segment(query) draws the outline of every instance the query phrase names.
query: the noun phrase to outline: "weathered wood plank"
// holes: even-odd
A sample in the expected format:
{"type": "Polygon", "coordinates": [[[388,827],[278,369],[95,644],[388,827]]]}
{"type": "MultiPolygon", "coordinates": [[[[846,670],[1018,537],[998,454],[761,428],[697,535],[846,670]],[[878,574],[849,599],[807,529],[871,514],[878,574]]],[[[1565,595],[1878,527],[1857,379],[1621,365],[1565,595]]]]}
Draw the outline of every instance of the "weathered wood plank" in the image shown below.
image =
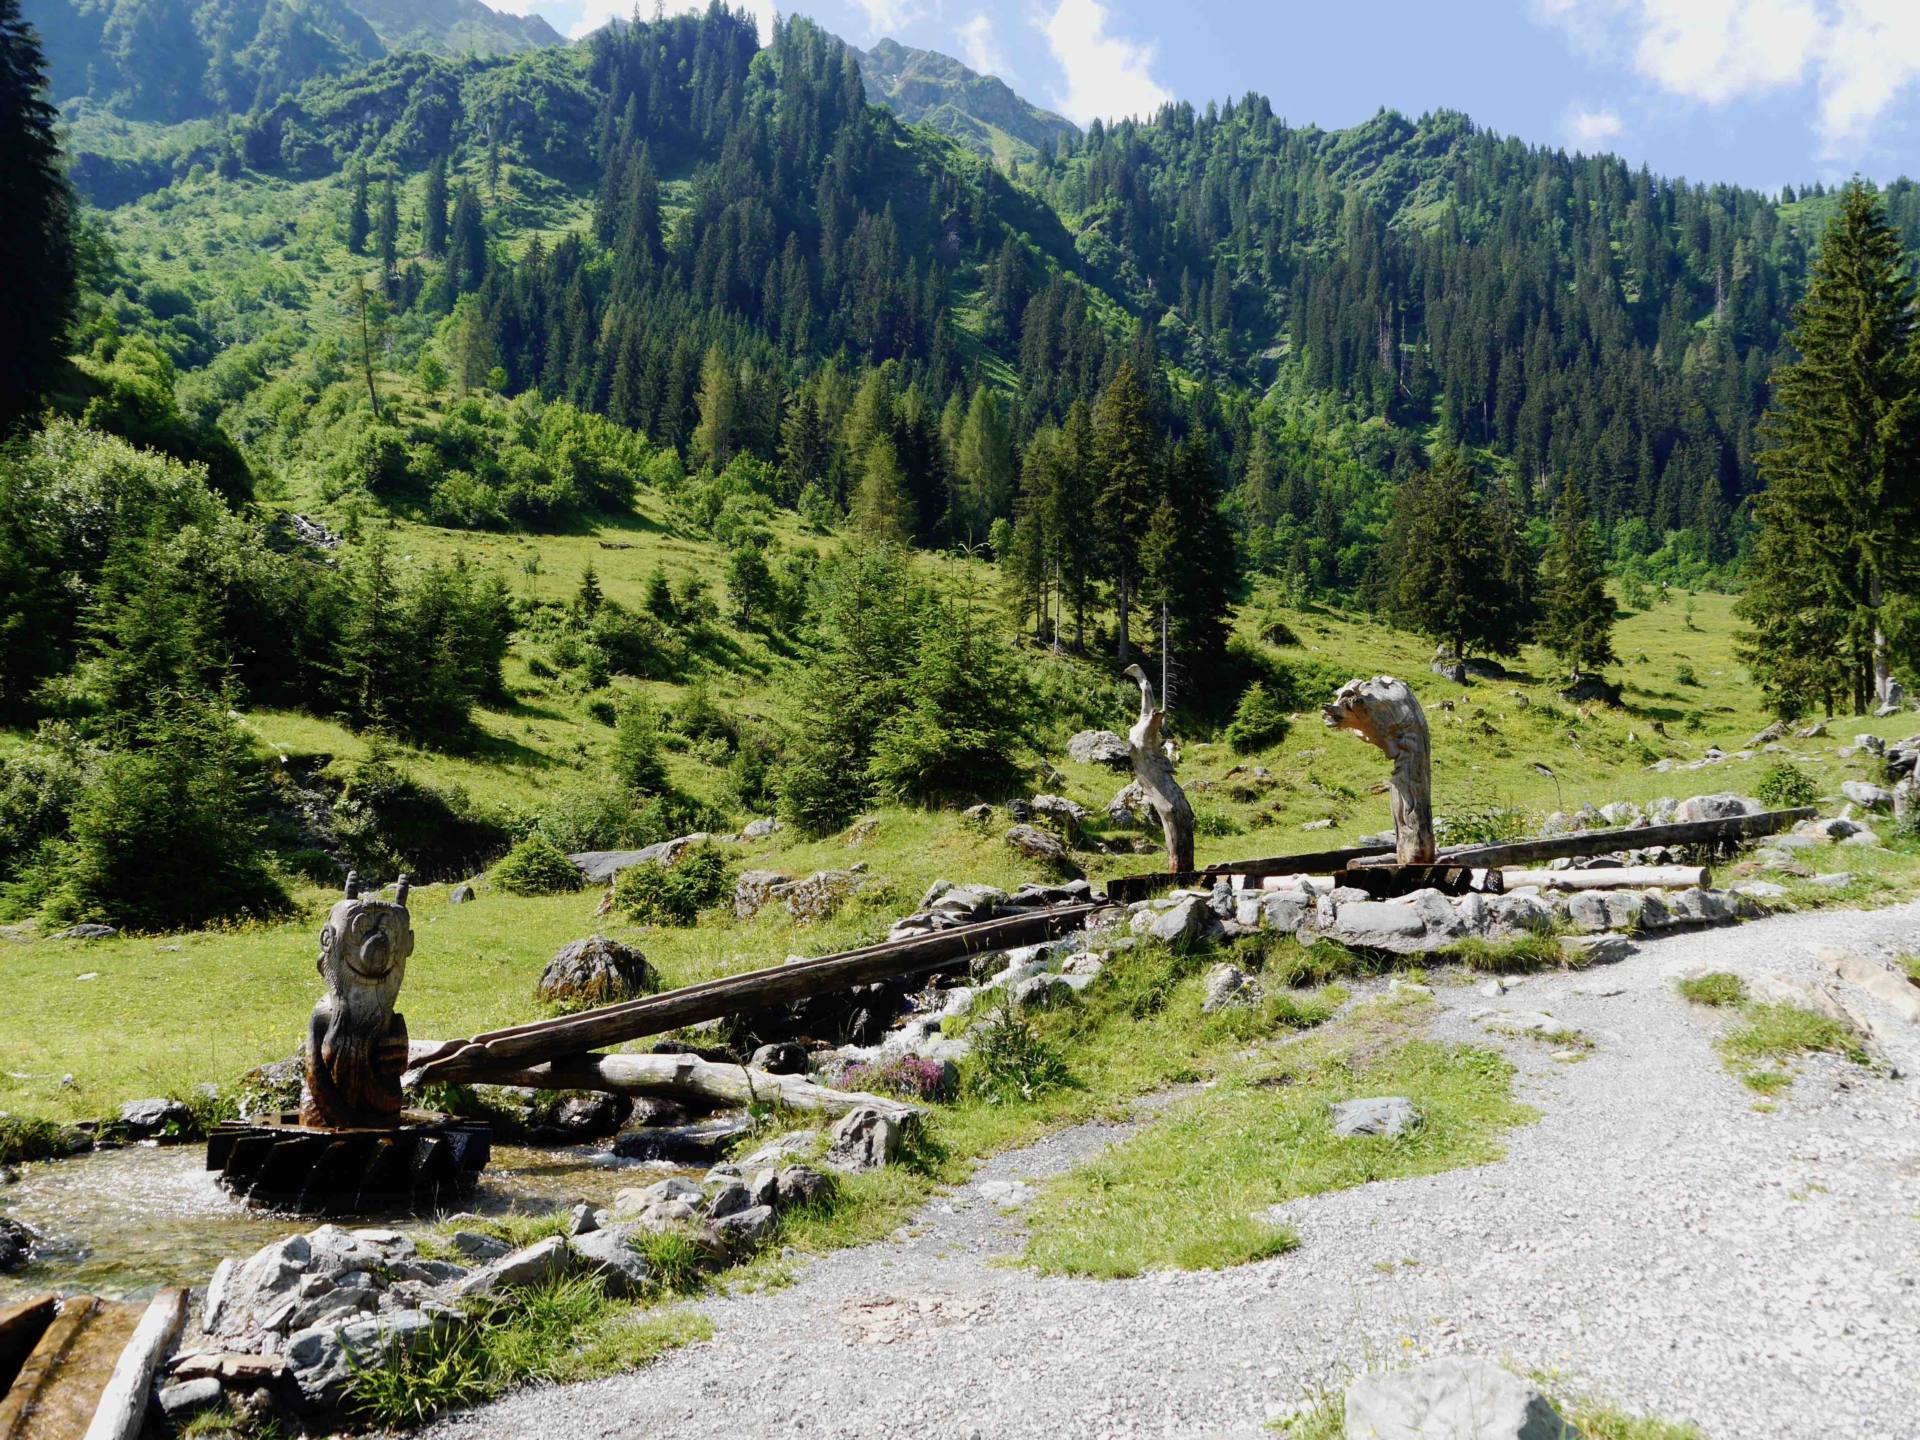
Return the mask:
{"type": "Polygon", "coordinates": [[[522,1066],[552,1061],[712,1019],[935,969],[956,959],[1056,937],[1082,922],[1097,907],[1089,903],[1061,906],[889,942],[831,956],[724,977],[632,1001],[482,1034],[469,1041],[452,1041],[417,1062],[421,1080],[440,1080],[456,1066],[516,1062],[522,1066]]]}
{"type": "Polygon", "coordinates": [[[154,1376],[179,1335],[186,1317],[187,1292],[180,1288],[164,1288],[154,1296],[122,1352],[102,1392],[84,1440],[136,1440],[142,1431],[154,1376]]]}
{"type": "Polygon", "coordinates": [[[1510,890],[1526,887],[1560,890],[1581,890],[1654,887],[1681,889],[1706,886],[1710,872],[1704,867],[1666,866],[1625,866],[1578,870],[1508,869],[1503,872],[1505,886],[1510,890]]]}
{"type": "Polygon", "coordinates": [[[1252,879],[1292,875],[1331,874],[1364,859],[1379,857],[1391,861],[1394,855],[1392,847],[1369,846],[1218,863],[1201,869],[1174,873],[1161,872],[1115,877],[1107,882],[1106,898],[1113,903],[1131,903],[1168,889],[1196,886],[1210,886],[1223,877],[1242,876],[1252,879]]]}
{"type": "Polygon", "coordinates": [[[100,1302],[92,1295],[67,1296],[59,1303],[59,1311],[28,1354],[8,1391],[0,1397],[0,1440],[19,1440],[27,1431],[42,1403],[43,1396],[63,1360],[89,1322],[100,1302]]]}
{"type": "MultiPolygon", "coordinates": [[[[1505,868],[1546,860],[1673,845],[1701,844],[1747,839],[1774,833],[1816,815],[1814,807],[1804,807],[1725,819],[1589,831],[1499,844],[1451,847],[1440,853],[1439,862],[1485,868],[1505,868]]],[[[1382,858],[1355,861],[1356,867],[1394,863],[1382,858]]]]}
{"type": "Polygon", "coordinates": [[[0,1307],[0,1396],[4,1396],[27,1358],[32,1352],[55,1317],[57,1310],[57,1297],[50,1292],[8,1306],[0,1307]]]}

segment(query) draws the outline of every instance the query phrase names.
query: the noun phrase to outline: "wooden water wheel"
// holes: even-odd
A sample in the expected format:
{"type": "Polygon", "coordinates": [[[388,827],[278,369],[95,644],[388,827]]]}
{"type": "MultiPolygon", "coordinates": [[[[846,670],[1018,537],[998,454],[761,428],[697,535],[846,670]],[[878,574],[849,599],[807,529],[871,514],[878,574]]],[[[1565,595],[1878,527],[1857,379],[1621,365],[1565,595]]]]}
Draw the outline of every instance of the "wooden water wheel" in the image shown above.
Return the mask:
{"type": "Polygon", "coordinates": [[[404,1111],[394,1126],[336,1129],[301,1126],[296,1113],[287,1111],[272,1122],[225,1122],[217,1127],[208,1138],[207,1165],[233,1193],[262,1206],[309,1214],[350,1214],[395,1209],[422,1211],[458,1203],[471,1192],[490,1156],[490,1128],[486,1123],[420,1111],[404,1111]]]}

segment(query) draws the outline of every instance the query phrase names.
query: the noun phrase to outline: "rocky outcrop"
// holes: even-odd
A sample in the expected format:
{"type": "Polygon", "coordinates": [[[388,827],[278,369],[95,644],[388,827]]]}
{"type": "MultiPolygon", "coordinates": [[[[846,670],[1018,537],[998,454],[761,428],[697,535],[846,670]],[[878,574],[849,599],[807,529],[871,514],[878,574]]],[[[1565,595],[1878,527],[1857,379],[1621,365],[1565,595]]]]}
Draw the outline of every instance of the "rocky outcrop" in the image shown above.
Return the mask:
{"type": "Polygon", "coordinates": [[[1123,770],[1130,766],[1130,757],[1127,740],[1111,731],[1102,729],[1079,732],[1070,738],[1067,748],[1070,759],[1083,764],[1096,764],[1123,770]]]}
{"type": "Polygon", "coordinates": [[[619,1002],[659,991],[661,979],[640,950],[598,934],[574,941],[561,949],[547,964],[536,987],[536,997],[544,1003],[586,1008],[619,1002]]]}
{"type": "Polygon", "coordinates": [[[1004,837],[1007,844],[1024,856],[1057,872],[1079,875],[1079,869],[1064,843],[1054,835],[1028,824],[1017,824],[1009,828],[1004,837]]]}
{"type": "Polygon", "coordinates": [[[1371,1440],[1579,1440],[1578,1433],[1566,1423],[1532,1384],[1491,1362],[1460,1355],[1436,1360],[1410,1370],[1368,1373],[1351,1382],[1344,1395],[1344,1435],[1371,1440]]]}

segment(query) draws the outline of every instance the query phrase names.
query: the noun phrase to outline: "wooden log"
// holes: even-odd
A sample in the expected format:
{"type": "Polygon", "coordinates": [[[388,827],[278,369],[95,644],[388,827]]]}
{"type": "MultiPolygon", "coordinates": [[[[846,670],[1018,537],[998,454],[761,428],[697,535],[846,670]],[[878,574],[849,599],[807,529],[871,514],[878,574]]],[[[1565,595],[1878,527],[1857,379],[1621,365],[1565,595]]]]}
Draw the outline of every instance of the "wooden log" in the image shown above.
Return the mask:
{"type": "Polygon", "coordinates": [[[1503,873],[1507,891],[1529,886],[1555,890],[1579,890],[1637,888],[1666,888],[1681,889],[1707,886],[1710,872],[1705,867],[1665,866],[1627,866],[1578,870],[1506,869],[1503,873]]]}
{"type": "Polygon", "coordinates": [[[1131,665],[1124,673],[1137,681],[1141,695],[1140,714],[1129,732],[1129,753],[1134,775],[1161,823],[1168,854],[1167,871],[1173,874],[1194,870],[1194,814],[1183,790],[1174,777],[1163,734],[1164,711],[1156,704],[1151,681],[1138,665],[1131,665]]]}
{"type": "Polygon", "coordinates": [[[0,1398],[0,1440],[15,1440],[24,1435],[45,1390],[53,1378],[60,1364],[93,1317],[100,1302],[93,1295],[68,1295],[60,1301],[59,1312],[44,1331],[22,1365],[11,1386],[0,1398]]]}
{"type": "Polygon", "coordinates": [[[1432,815],[1430,743],[1428,725],[1422,708],[1408,685],[1387,675],[1366,680],[1354,679],[1343,685],[1321,713],[1330,728],[1351,730],[1380,749],[1394,763],[1389,783],[1396,837],[1395,856],[1400,865],[1430,865],[1437,857],[1432,815]]]}
{"type": "Polygon", "coordinates": [[[1113,903],[1130,903],[1171,888],[1214,885],[1221,878],[1263,879],[1283,876],[1332,874],[1364,859],[1379,858],[1392,861],[1394,853],[1390,847],[1370,846],[1219,863],[1205,868],[1178,873],[1158,872],[1111,878],[1107,883],[1106,898],[1113,903]]]}
{"type": "MultiPolygon", "coordinates": [[[[1578,832],[1509,843],[1451,847],[1440,855],[1442,862],[1488,868],[1516,867],[1557,858],[1568,858],[1666,846],[1728,842],[1772,834],[1816,815],[1814,807],[1804,807],[1725,819],[1578,832]]],[[[1354,864],[1367,866],[1383,862],[1362,859],[1354,864]]]]}
{"type": "Polygon", "coordinates": [[[83,1440],[136,1440],[142,1431],[154,1375],[179,1336],[186,1317],[187,1292],[180,1288],[165,1288],[156,1293],[120,1356],[104,1389],[83,1440]]]}
{"type": "Polygon", "coordinates": [[[0,1396],[4,1396],[27,1358],[38,1344],[57,1312],[57,1297],[50,1292],[13,1304],[0,1307],[0,1396]]]}
{"type": "Polygon", "coordinates": [[[845,953],[729,976],[618,1004],[482,1034],[469,1041],[451,1041],[416,1061],[419,1080],[437,1081],[462,1057],[462,1065],[486,1062],[511,1061],[523,1066],[556,1060],[704,1021],[938,968],[957,959],[1053,938],[1080,924],[1097,907],[1091,903],[1061,906],[889,942],[845,953]]]}
{"type": "Polygon", "coordinates": [[[520,1086],[553,1090],[585,1089],[646,1098],[690,1099],[737,1107],[762,1102],[838,1116],[867,1105],[898,1116],[914,1111],[914,1107],[894,1099],[827,1088],[798,1075],[779,1075],[739,1065],[710,1062],[686,1054],[644,1055],[575,1055],[535,1065],[490,1060],[483,1051],[479,1056],[455,1055],[435,1076],[452,1081],[520,1086]]]}

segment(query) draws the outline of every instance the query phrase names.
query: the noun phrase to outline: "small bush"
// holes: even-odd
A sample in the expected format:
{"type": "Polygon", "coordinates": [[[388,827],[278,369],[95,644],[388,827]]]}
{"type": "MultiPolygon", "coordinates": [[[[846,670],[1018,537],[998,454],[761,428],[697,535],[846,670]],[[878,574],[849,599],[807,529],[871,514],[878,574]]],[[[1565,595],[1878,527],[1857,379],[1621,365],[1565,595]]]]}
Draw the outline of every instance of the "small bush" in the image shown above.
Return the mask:
{"type": "Polygon", "coordinates": [[[678,926],[694,925],[700,911],[720,903],[732,894],[734,876],[723,852],[715,845],[704,843],[687,849],[673,865],[639,864],[620,871],[615,886],[615,902],[639,923],[678,926]]]}
{"type": "Polygon", "coordinates": [[[1059,1051],[1045,1040],[1032,1024],[1006,1000],[988,1021],[972,1028],[974,1048],[965,1065],[963,1084],[968,1094],[995,1106],[1029,1102],[1042,1094],[1070,1084],[1072,1078],[1059,1051]]]}
{"type": "Polygon", "coordinates": [[[1238,754],[1246,754],[1278,744],[1285,739],[1290,728],[1290,718],[1278,698],[1261,681],[1255,680],[1243,693],[1225,733],[1226,742],[1238,754]]]}
{"type": "Polygon", "coordinates": [[[519,896],[542,896],[578,891],[584,882],[581,872],[545,834],[536,830],[514,846],[495,868],[492,877],[495,885],[506,893],[519,896]]]}
{"type": "Polygon", "coordinates": [[[1473,845],[1506,843],[1525,838],[1530,829],[1527,811],[1511,806],[1470,803],[1441,818],[1436,827],[1445,843],[1451,845],[1473,845]]]}
{"type": "Polygon", "coordinates": [[[1756,797],[1772,808],[1795,808],[1814,804],[1818,797],[1818,789],[1811,776],[1790,762],[1779,762],[1763,773],[1755,788],[1756,797]]]}
{"type": "Polygon", "coordinates": [[[1742,1003],[1746,997],[1745,983],[1736,975],[1726,972],[1710,972],[1705,974],[1683,978],[1676,982],[1676,987],[1682,997],[1692,1003],[1715,1008],[1733,1006],[1742,1003]]]}
{"type": "Polygon", "coordinates": [[[1243,832],[1243,827],[1235,818],[1226,812],[1209,808],[1200,808],[1194,812],[1194,829],[1196,835],[1216,838],[1236,835],[1243,832]]]}
{"type": "Polygon", "coordinates": [[[0,1113],[0,1165],[65,1156],[68,1152],[60,1127],[49,1120],[0,1113]]]}
{"type": "Polygon", "coordinates": [[[618,711],[612,757],[612,766],[616,780],[631,793],[638,795],[655,795],[667,790],[667,778],[663,759],[664,737],[658,711],[643,697],[633,696],[622,702],[618,711]]]}
{"type": "Polygon", "coordinates": [[[1675,680],[1678,685],[1685,687],[1698,687],[1700,683],[1692,666],[1683,663],[1676,669],[1675,680]]]}

